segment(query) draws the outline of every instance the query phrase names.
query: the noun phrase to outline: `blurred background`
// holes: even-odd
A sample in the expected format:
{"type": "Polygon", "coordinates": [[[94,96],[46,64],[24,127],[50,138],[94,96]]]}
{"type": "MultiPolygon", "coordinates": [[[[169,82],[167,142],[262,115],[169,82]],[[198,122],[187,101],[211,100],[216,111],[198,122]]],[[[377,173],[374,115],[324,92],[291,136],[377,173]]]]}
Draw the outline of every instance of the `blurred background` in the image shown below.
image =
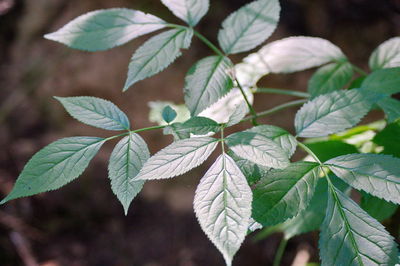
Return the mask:
{"type": "MultiPolygon", "coordinates": [[[[27,160],[42,147],[59,138],[74,136],[109,136],[107,132],[84,125],[68,116],[61,106],[52,96],[93,96],[105,98],[112,101],[128,114],[135,129],[150,126],[148,101],[160,100],[183,103],[182,87],[186,71],[198,59],[211,54],[210,50],[194,38],[192,48],[164,72],[139,83],[122,95],[121,89],[125,80],[129,60],[134,50],[150,36],[138,38],[126,45],[106,52],[89,53],[72,50],[62,45],[43,39],[43,34],[54,31],[75,17],[91,10],[115,7],[125,7],[150,12],[171,22],[181,23],[157,0],[0,0],[0,199],[8,193],[27,160]]],[[[207,164],[173,180],[148,182],[141,193],[134,201],[127,217],[111,190],[107,176],[107,161],[115,142],[105,145],[80,178],[60,190],[13,201],[0,208],[0,266],[16,265],[77,266],[86,265],[183,266],[224,265],[222,256],[202,232],[193,213],[192,202],[197,183],[206,170],[207,164]]],[[[295,35],[317,36],[328,39],[340,47],[352,62],[366,70],[369,55],[376,46],[391,37],[400,36],[400,0],[282,0],[281,22],[269,41],[295,35]]],[[[281,236],[277,234],[258,242],[250,234],[234,261],[234,265],[248,266],[271,265],[281,236]]],[[[220,23],[229,14],[250,0],[214,0],[209,13],[197,28],[215,43],[220,23]]],[[[289,242],[281,265],[290,265],[300,250],[306,250],[311,261],[318,262],[317,233],[296,237],[289,242]]],[[[265,86],[306,91],[310,70],[296,74],[267,76],[259,83],[265,86]]],[[[280,126],[292,132],[295,109],[264,118],[262,122],[280,126]]],[[[142,133],[153,153],[172,142],[171,136],[162,136],[161,130],[142,133]]],[[[283,96],[261,95],[255,99],[256,110],[261,111],[291,99],[283,96]]],[[[241,62],[242,54],[232,58],[236,62],[241,62]]]]}

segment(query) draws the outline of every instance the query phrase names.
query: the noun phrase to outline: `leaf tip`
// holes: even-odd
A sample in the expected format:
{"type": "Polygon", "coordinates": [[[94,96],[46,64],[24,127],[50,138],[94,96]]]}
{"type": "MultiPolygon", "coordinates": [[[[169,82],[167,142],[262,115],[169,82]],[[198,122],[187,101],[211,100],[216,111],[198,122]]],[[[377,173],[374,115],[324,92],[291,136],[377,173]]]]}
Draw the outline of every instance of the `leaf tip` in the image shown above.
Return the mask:
{"type": "Polygon", "coordinates": [[[51,33],[50,33],[43,35],[44,38],[48,40],[55,41],[57,40],[55,36],[55,32],[51,33]]]}

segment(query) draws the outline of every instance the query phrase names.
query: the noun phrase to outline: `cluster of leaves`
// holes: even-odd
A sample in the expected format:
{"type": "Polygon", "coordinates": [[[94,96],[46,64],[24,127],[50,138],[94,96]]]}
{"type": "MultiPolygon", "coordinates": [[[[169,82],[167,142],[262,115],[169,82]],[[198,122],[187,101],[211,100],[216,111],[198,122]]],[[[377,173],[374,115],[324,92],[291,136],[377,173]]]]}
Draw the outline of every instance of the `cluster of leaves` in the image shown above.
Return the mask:
{"type": "Polygon", "coordinates": [[[124,9],[108,9],[91,12],[77,18],[56,32],[44,36],[73,48],[90,51],[106,50],[125,43],[139,36],[165,28],[170,29],[152,37],[136,50],[129,65],[128,76],[123,90],[163,70],[181,55],[181,50],[189,48],[192,39],[195,35],[214,51],[215,55],[199,60],[188,72],[185,80],[184,95],[185,104],[191,116],[188,120],[173,123],[178,113],[168,105],[161,113],[165,125],[133,130],[126,115],[111,102],[96,97],[56,97],[71,116],[86,124],[108,130],[125,132],[108,138],[86,137],[75,137],[58,140],[35,154],[22,171],[12,191],[2,202],[60,188],[78,177],[106,141],[121,137],[110,157],[108,171],[112,189],[127,212],[130,204],[147,180],[166,179],[181,175],[202,164],[220,144],[221,154],[201,179],[194,200],[194,211],[203,230],[223,255],[227,265],[231,265],[232,260],[249,230],[271,226],[285,233],[286,238],[321,228],[320,251],[322,265],[395,265],[398,261],[398,249],[393,238],[378,221],[390,217],[400,203],[399,137],[400,133],[400,102],[390,96],[400,91],[400,38],[394,38],[380,45],[372,54],[369,62],[372,73],[368,74],[352,64],[338,47],[326,40],[313,37],[292,37],[269,43],[234,67],[228,55],[249,51],[262,43],[274,32],[279,19],[280,7],[278,0],[258,0],[245,5],[225,19],[218,35],[219,49],[193,28],[209,10],[209,0],[161,0],[175,15],[186,22],[187,26],[170,24],[155,16],[134,10],[124,9]],[[319,66],[310,80],[307,93],[279,89],[257,88],[257,80],[269,73],[289,73],[319,66]],[[304,103],[294,120],[296,137],[280,127],[257,124],[257,118],[275,111],[304,103]],[[254,93],[282,93],[304,98],[257,114],[251,104],[254,93]],[[154,129],[164,129],[164,134],[174,135],[174,143],[151,156],[145,142],[137,133],[154,129]],[[352,129],[372,108],[381,108],[386,114],[388,125],[381,127],[365,126],[352,129]],[[226,128],[251,119],[255,127],[226,136],[223,132],[226,128]],[[311,160],[291,162],[291,158],[298,146],[309,154],[311,160]],[[361,192],[362,198],[360,205],[351,200],[348,192],[351,187],[361,192]]]}

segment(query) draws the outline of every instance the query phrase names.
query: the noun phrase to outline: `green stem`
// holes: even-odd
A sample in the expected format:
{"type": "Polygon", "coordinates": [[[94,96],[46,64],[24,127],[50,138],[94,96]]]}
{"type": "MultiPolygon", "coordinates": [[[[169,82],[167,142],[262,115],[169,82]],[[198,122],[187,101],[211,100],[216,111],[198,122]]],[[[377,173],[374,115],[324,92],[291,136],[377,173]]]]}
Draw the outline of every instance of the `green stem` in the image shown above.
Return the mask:
{"type": "MultiPolygon", "coordinates": [[[[303,104],[307,102],[307,100],[303,100],[303,99],[301,100],[297,100],[286,103],[283,104],[264,111],[256,114],[257,119],[258,118],[260,117],[269,115],[285,109],[292,107],[298,106],[303,104]]],[[[241,122],[247,121],[255,118],[254,117],[253,115],[251,116],[245,117],[241,122]]]]}
{"type": "Polygon", "coordinates": [[[284,89],[270,88],[258,88],[254,90],[254,93],[264,93],[277,94],[294,96],[302,98],[309,98],[310,96],[308,93],[296,91],[284,89]]]}
{"type": "Polygon", "coordinates": [[[241,85],[237,79],[236,77],[235,80],[239,89],[241,92],[242,96],[243,96],[246,103],[249,109],[251,114],[252,114],[252,122],[254,126],[258,125],[257,120],[256,122],[257,117],[257,113],[249,101],[246,94],[245,93],[241,85]]]}
{"type": "Polygon", "coordinates": [[[313,151],[304,144],[303,143],[298,141],[297,143],[299,147],[301,147],[304,151],[310,155],[321,165],[323,165],[319,158],[316,155],[313,151]]]}
{"type": "Polygon", "coordinates": [[[200,33],[195,30],[193,30],[195,36],[196,36],[205,44],[218,55],[222,57],[225,57],[225,54],[211,42],[204,36],[200,33]]]}
{"type": "Polygon", "coordinates": [[[288,238],[287,240],[285,237],[283,237],[279,245],[274,259],[273,266],[279,266],[281,262],[284,252],[288,242],[288,238]]]}

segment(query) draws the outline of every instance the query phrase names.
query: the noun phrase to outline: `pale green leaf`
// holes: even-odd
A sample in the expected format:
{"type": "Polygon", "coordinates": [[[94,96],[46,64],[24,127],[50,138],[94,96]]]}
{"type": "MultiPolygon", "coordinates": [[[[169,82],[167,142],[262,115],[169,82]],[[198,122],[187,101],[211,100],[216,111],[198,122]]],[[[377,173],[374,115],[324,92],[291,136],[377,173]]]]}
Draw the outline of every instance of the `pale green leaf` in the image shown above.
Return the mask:
{"type": "Polygon", "coordinates": [[[382,69],[383,68],[400,67],[400,37],[394,37],[384,42],[375,49],[371,55],[369,61],[369,65],[372,70],[382,69]]]}
{"type": "Polygon", "coordinates": [[[196,116],[197,115],[208,107],[217,102],[218,100],[229,92],[233,86],[232,80],[228,73],[229,68],[233,66],[228,58],[220,56],[210,56],[198,61],[189,71],[185,79],[185,86],[184,90],[185,98],[185,102],[190,111],[192,116],[196,116]]]}
{"type": "Polygon", "coordinates": [[[352,65],[348,62],[345,61],[341,63],[332,63],[322,67],[316,71],[309,81],[308,84],[308,91],[311,95],[313,97],[323,94],[342,89],[352,79],[353,73],[353,69],[352,65]]]}
{"type": "Polygon", "coordinates": [[[246,115],[249,111],[249,109],[246,103],[244,102],[240,103],[242,104],[238,104],[236,108],[232,114],[229,118],[228,122],[226,123],[226,127],[229,127],[237,124],[241,122],[241,121],[246,115]]]}
{"type": "Polygon", "coordinates": [[[169,123],[173,121],[177,116],[177,112],[172,108],[168,105],[163,109],[162,114],[162,116],[165,122],[169,123]]]}
{"type": "Polygon", "coordinates": [[[113,130],[117,131],[124,130],[129,130],[130,126],[129,120],[126,115],[116,105],[109,101],[100,98],[84,96],[82,97],[54,97],[59,101],[60,101],[69,114],[76,119],[86,124],[96,127],[108,130],[113,130]]]}
{"type": "Polygon", "coordinates": [[[378,93],[386,94],[390,95],[400,92],[400,67],[395,68],[389,68],[377,70],[373,72],[369,75],[366,78],[362,83],[361,88],[366,89],[378,93]]]}
{"type": "Polygon", "coordinates": [[[93,137],[72,137],[58,140],[48,145],[33,156],[25,166],[18,178],[13,189],[7,197],[0,202],[2,204],[13,199],[29,196],[48,191],[57,189],[67,184],[80,176],[105,141],[105,139],[93,137]]]}
{"type": "Polygon", "coordinates": [[[218,144],[218,140],[210,137],[196,137],[177,141],[163,149],[154,155],[146,162],[141,170],[134,180],[150,180],[171,178],[185,173],[198,166],[206,160],[214,150],[218,144]]]}
{"type": "Polygon", "coordinates": [[[321,227],[320,242],[319,240],[320,255],[322,262],[321,266],[330,266],[334,265],[349,266],[361,265],[359,266],[374,265],[391,266],[396,264],[398,253],[397,246],[394,240],[381,224],[370,216],[353,201],[337,189],[333,187],[329,190],[328,204],[325,219],[321,227]]]}
{"type": "Polygon", "coordinates": [[[400,204],[400,159],[389,155],[375,154],[350,154],[337,157],[327,161],[325,164],[340,178],[355,188],[362,190],[375,196],[395,203],[400,204]]]}
{"type": "Polygon", "coordinates": [[[388,122],[391,123],[395,121],[400,118],[400,101],[393,98],[384,98],[377,103],[379,107],[383,110],[386,115],[388,122]]]}
{"type": "Polygon", "coordinates": [[[263,135],[266,137],[271,139],[279,145],[288,155],[290,157],[293,155],[296,149],[297,145],[297,141],[295,137],[285,130],[279,127],[270,125],[260,125],[247,130],[244,132],[251,132],[263,135]]]}
{"type": "Polygon", "coordinates": [[[181,54],[181,49],[185,49],[189,48],[193,34],[193,29],[183,28],[169,30],[151,38],[135,51],[132,57],[129,65],[128,76],[123,90],[126,91],[130,87],[137,82],[154,75],[162,71],[178,58],[181,54]]]}
{"type": "Polygon", "coordinates": [[[56,32],[45,35],[45,38],[62,43],[72,48],[89,51],[96,51],[109,49],[126,43],[131,40],[138,37],[165,27],[166,26],[164,21],[150,14],[146,14],[140,11],[120,8],[111,8],[113,9],[96,10],[80,16],[70,22],[56,32]]]}
{"type": "Polygon", "coordinates": [[[253,185],[257,183],[262,177],[266,176],[271,169],[270,167],[266,167],[252,162],[246,159],[244,159],[236,155],[233,151],[229,150],[227,153],[235,162],[245,176],[249,184],[249,185],[253,185]]]}
{"type": "Polygon", "coordinates": [[[186,22],[192,27],[196,26],[201,19],[207,12],[209,8],[209,0],[162,0],[160,1],[172,11],[174,15],[186,22]]]}
{"type": "Polygon", "coordinates": [[[252,162],[263,166],[277,168],[286,168],[289,164],[289,160],[288,155],[277,143],[261,134],[256,133],[252,132],[240,132],[229,135],[225,138],[225,142],[234,153],[239,156],[252,162]]]}
{"type": "Polygon", "coordinates": [[[339,48],[330,42],[321,38],[300,36],[291,37],[272,42],[261,48],[258,52],[251,55],[246,58],[245,61],[251,63],[256,64],[260,72],[263,68],[263,74],[272,73],[290,73],[307,69],[323,65],[330,62],[338,62],[347,61],[346,57],[339,48]]]}
{"type": "Polygon", "coordinates": [[[183,123],[176,123],[172,124],[164,129],[164,134],[172,134],[177,140],[191,137],[191,135],[206,135],[210,133],[210,132],[215,133],[219,131],[221,127],[217,122],[208,118],[202,117],[194,117],[183,123]]]}
{"type": "Polygon", "coordinates": [[[379,100],[379,96],[369,91],[360,90],[352,89],[354,90],[342,91],[335,91],[331,93],[319,96],[305,104],[298,112],[295,119],[295,126],[298,136],[303,137],[320,137],[345,130],[356,125],[370,110],[374,102],[379,100]]]}
{"type": "Polygon", "coordinates": [[[230,266],[234,255],[240,247],[247,233],[251,215],[251,210],[252,192],[244,176],[233,160],[227,154],[221,154],[201,180],[196,192],[194,200],[194,209],[202,229],[223,255],[227,265],[230,266]]]}
{"type": "Polygon", "coordinates": [[[252,217],[258,222],[265,226],[279,224],[290,218],[295,216],[307,207],[313,195],[319,176],[319,164],[311,162],[299,162],[290,164],[286,169],[273,169],[264,177],[257,184],[253,192],[253,212],[252,217]]]}
{"type": "Polygon", "coordinates": [[[130,205],[135,196],[140,192],[144,184],[144,181],[132,181],[139,172],[143,165],[148,159],[150,155],[149,151],[145,142],[140,136],[134,133],[132,133],[117,143],[110,157],[108,168],[108,173],[111,183],[112,190],[123,206],[126,215],[130,205]]]}
{"type": "Polygon", "coordinates": [[[378,198],[364,192],[361,192],[362,196],[360,206],[371,216],[379,221],[383,221],[391,217],[396,211],[398,207],[398,206],[394,204],[378,198]]]}
{"type": "Polygon", "coordinates": [[[226,54],[233,54],[247,51],[252,49],[264,42],[273,32],[276,28],[280,14],[280,5],[278,0],[257,0],[259,1],[254,1],[244,6],[226,18],[222,24],[222,28],[219,32],[218,36],[218,40],[221,47],[226,54]]]}
{"type": "Polygon", "coordinates": [[[380,153],[391,155],[398,157],[400,157],[400,120],[397,120],[397,121],[391,124],[389,124],[380,132],[376,134],[372,140],[375,143],[380,146],[384,148],[382,152],[380,153]]]}

